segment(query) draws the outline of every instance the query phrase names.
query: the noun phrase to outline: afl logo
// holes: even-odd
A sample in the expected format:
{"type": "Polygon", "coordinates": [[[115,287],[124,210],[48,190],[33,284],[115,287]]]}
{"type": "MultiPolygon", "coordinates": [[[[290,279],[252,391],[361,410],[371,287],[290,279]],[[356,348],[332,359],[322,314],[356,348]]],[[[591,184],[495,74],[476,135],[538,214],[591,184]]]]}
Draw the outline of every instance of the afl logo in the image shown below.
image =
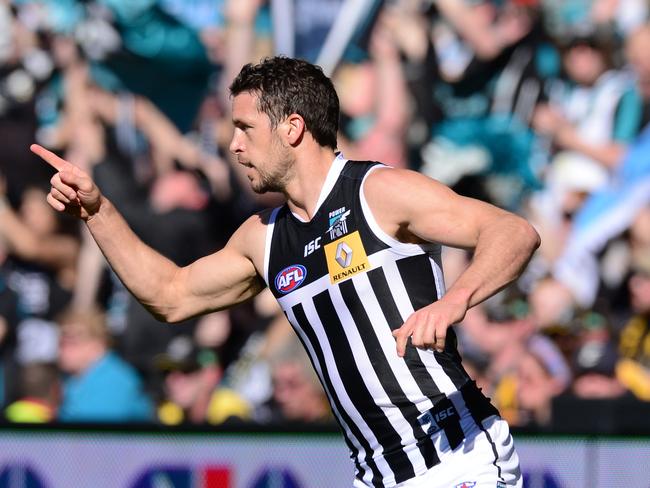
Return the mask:
{"type": "Polygon", "coordinates": [[[278,291],[285,294],[290,292],[300,286],[305,279],[307,272],[304,266],[297,264],[287,267],[277,274],[275,280],[275,286],[278,291]]]}

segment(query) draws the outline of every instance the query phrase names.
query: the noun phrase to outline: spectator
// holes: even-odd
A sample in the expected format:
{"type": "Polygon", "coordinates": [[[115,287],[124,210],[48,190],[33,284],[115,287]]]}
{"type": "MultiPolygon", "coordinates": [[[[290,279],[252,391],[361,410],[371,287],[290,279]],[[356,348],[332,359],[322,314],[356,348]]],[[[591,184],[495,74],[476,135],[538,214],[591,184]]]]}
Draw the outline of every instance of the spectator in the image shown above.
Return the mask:
{"type": "MultiPolygon", "coordinates": [[[[10,280],[21,294],[21,284],[31,276],[46,284],[42,285],[43,290],[58,288],[65,293],[73,288],[76,277],[76,264],[79,248],[78,232],[76,224],[50,211],[42,204],[46,193],[39,188],[31,187],[24,191],[19,209],[15,212],[5,198],[4,185],[2,181],[0,191],[0,199],[5,199],[0,205],[0,237],[6,244],[12,262],[10,280]]],[[[24,289],[22,299],[26,312],[46,317],[52,295],[35,298],[39,303],[27,303],[24,289]]]]}
{"type": "Polygon", "coordinates": [[[179,335],[170,341],[167,352],[154,357],[157,366],[164,374],[164,389],[165,399],[158,409],[158,418],[163,424],[173,425],[184,423],[200,424],[207,421],[207,410],[211,395],[221,376],[221,370],[215,351],[210,349],[197,347],[190,336],[179,335]]]}
{"type": "Polygon", "coordinates": [[[334,420],[323,388],[302,345],[296,336],[291,335],[286,337],[285,342],[269,358],[270,371],[272,383],[272,398],[257,415],[258,419],[276,422],[328,422],[334,420]]]}
{"type": "Polygon", "coordinates": [[[470,311],[460,330],[464,331],[462,337],[467,339],[461,342],[466,350],[475,352],[472,355],[478,363],[484,362],[486,365],[483,374],[485,393],[493,399],[502,416],[516,425],[519,421],[518,403],[516,397],[516,374],[519,363],[527,348],[526,344],[535,331],[535,326],[527,304],[513,286],[470,311]]]}
{"type": "Polygon", "coordinates": [[[587,399],[606,398],[614,399],[622,396],[626,393],[626,389],[616,376],[616,366],[618,358],[618,354],[610,328],[611,327],[606,317],[595,312],[589,312],[583,316],[579,322],[580,329],[579,334],[579,343],[573,359],[575,378],[571,389],[572,393],[578,397],[587,399]]]}
{"type": "Polygon", "coordinates": [[[18,297],[15,292],[8,287],[4,273],[0,273],[0,407],[4,407],[16,398],[18,367],[15,356],[16,344],[16,331],[19,321],[19,314],[18,297]]]}
{"type": "Polygon", "coordinates": [[[222,361],[220,354],[231,333],[231,323],[228,311],[219,311],[200,317],[191,336],[180,334],[171,340],[165,352],[154,357],[155,366],[164,373],[163,390],[164,398],[158,409],[158,417],[161,422],[167,424],[174,424],[186,422],[197,424],[207,422],[208,412],[212,394],[222,377],[222,361]]]}
{"type": "Polygon", "coordinates": [[[48,174],[31,155],[25,153],[24,147],[33,141],[37,127],[36,106],[36,95],[48,81],[54,68],[54,64],[50,47],[38,31],[40,26],[36,12],[38,8],[34,2],[12,2],[2,1],[0,5],[0,132],[3,142],[2,159],[0,163],[1,173],[6,176],[8,183],[7,188],[11,202],[15,205],[26,187],[47,180],[48,174]],[[24,22],[30,18],[31,23],[24,22]]]}
{"type": "Polygon", "coordinates": [[[545,143],[551,145],[550,164],[545,170],[543,191],[535,196],[532,207],[538,226],[549,236],[544,245],[555,249],[542,249],[546,259],[554,261],[565,243],[563,238],[553,240],[552,235],[562,235],[563,223],[578,211],[587,196],[609,182],[610,174],[620,162],[628,145],[638,133],[642,108],[640,99],[629,73],[615,69],[613,56],[614,48],[614,38],[600,36],[595,32],[575,33],[562,49],[562,63],[567,79],[554,83],[547,103],[537,105],[533,119],[533,126],[545,143]]]}
{"type": "Polygon", "coordinates": [[[519,418],[515,425],[525,426],[546,427],[550,424],[553,398],[561,394],[570,385],[571,375],[569,367],[556,345],[546,337],[539,334],[531,338],[527,345],[527,350],[520,359],[517,373],[516,397],[519,409],[519,418]]]}
{"type": "Polygon", "coordinates": [[[339,147],[348,158],[354,159],[363,155],[365,159],[384,161],[394,166],[406,167],[406,134],[408,114],[407,110],[408,98],[407,88],[395,35],[388,28],[388,11],[374,27],[371,36],[369,53],[372,59],[359,63],[346,63],[340,68],[337,83],[342,94],[341,103],[344,124],[339,139],[339,147]]]}
{"type": "Polygon", "coordinates": [[[644,20],[648,18],[649,6],[647,1],[643,0],[595,0],[591,2],[590,19],[598,29],[611,29],[620,37],[625,38],[643,24],[644,20]]]}
{"type": "MultiPolygon", "coordinates": [[[[239,328],[254,328],[254,330],[249,330],[234,360],[228,361],[224,356],[224,362],[227,366],[222,379],[212,396],[208,410],[208,421],[213,424],[219,424],[231,418],[252,419],[260,412],[259,407],[269,400],[272,394],[272,389],[269,360],[293,332],[285,316],[279,308],[270,291],[266,290],[252,301],[257,320],[250,316],[245,322],[239,323],[239,328]]],[[[239,334],[232,334],[231,338],[242,341],[240,330],[239,334]]]]}
{"type": "Polygon", "coordinates": [[[487,381],[486,388],[503,417],[516,426],[546,426],[550,420],[552,398],[558,395],[570,385],[571,372],[568,364],[559,348],[550,338],[536,331],[535,317],[525,299],[516,286],[512,286],[470,311],[463,324],[464,350],[474,351],[469,357],[486,364],[483,381],[487,381]]]}
{"type": "Polygon", "coordinates": [[[96,310],[85,312],[68,311],[59,318],[61,329],[59,355],[59,367],[67,375],[63,382],[61,403],[57,418],[64,422],[129,422],[154,420],[151,399],[143,392],[141,380],[136,370],[110,349],[109,345],[110,341],[103,314],[96,310]]]}
{"type": "Polygon", "coordinates": [[[621,332],[618,348],[621,358],[616,369],[617,376],[623,384],[627,386],[637,398],[646,401],[650,401],[650,355],[648,346],[650,339],[650,237],[650,207],[646,207],[638,215],[631,229],[633,262],[631,275],[628,281],[631,306],[634,313],[621,332]]]}
{"type": "MultiPolygon", "coordinates": [[[[272,3],[272,13],[274,42],[277,53],[300,58],[315,62],[322,53],[323,47],[337,23],[345,25],[348,29],[343,29],[345,33],[349,29],[354,30],[355,25],[351,25],[350,15],[342,16],[340,13],[345,2],[341,0],[283,0],[272,3]]],[[[373,2],[365,1],[356,3],[368,4],[373,2]]]]}
{"type": "MultiPolygon", "coordinates": [[[[553,297],[551,301],[567,303],[572,300],[579,306],[585,308],[592,306],[597,297],[601,281],[601,275],[597,256],[605,247],[608,242],[628,228],[637,212],[650,201],[650,159],[647,155],[650,147],[650,122],[644,120],[645,125],[638,137],[630,144],[624,158],[616,167],[611,182],[591,195],[573,219],[572,228],[565,247],[552,270],[554,281],[548,284],[547,290],[553,297]]],[[[632,35],[627,42],[627,55],[637,77],[637,87],[644,100],[644,118],[648,116],[647,106],[650,101],[650,64],[647,53],[650,48],[650,24],[646,24],[632,35]]]]}
{"type": "Polygon", "coordinates": [[[562,65],[568,79],[554,87],[550,95],[549,103],[538,106],[533,125],[537,130],[550,137],[561,151],[571,151],[572,156],[610,169],[619,164],[627,145],[638,134],[641,109],[640,101],[629,73],[615,69],[614,48],[614,39],[594,32],[575,33],[562,48],[562,65]]]}
{"type": "MultiPolygon", "coordinates": [[[[445,20],[451,24],[476,57],[485,60],[494,59],[507,48],[521,40],[530,32],[532,19],[528,17],[526,10],[516,1],[503,2],[501,12],[496,2],[485,0],[472,1],[458,0],[437,0],[435,4],[445,20]]],[[[529,2],[532,6],[536,2],[529,2]]]]}
{"type": "Polygon", "coordinates": [[[543,97],[545,81],[554,71],[553,63],[544,58],[553,58],[553,51],[542,30],[537,8],[506,2],[499,8],[488,1],[469,6],[458,0],[436,2],[446,19],[472,48],[471,55],[462,71],[458,71],[451,79],[444,76],[445,59],[441,59],[442,77],[434,86],[434,101],[442,111],[443,119],[433,126],[430,141],[422,147],[422,172],[444,182],[463,194],[487,200],[517,210],[523,197],[538,184],[533,165],[533,139],[529,124],[533,106],[543,97]]]}
{"type": "Polygon", "coordinates": [[[34,423],[47,423],[53,421],[56,417],[59,399],[59,371],[54,363],[32,363],[22,366],[20,373],[20,393],[19,399],[9,405],[5,410],[5,417],[11,422],[34,423]]]}
{"type": "MultiPolygon", "coordinates": [[[[43,361],[48,362],[56,360],[57,329],[53,319],[69,304],[77,276],[76,269],[79,245],[77,224],[51,212],[43,203],[45,192],[37,187],[29,187],[24,192],[18,209],[14,210],[4,198],[4,188],[0,188],[0,197],[4,204],[0,204],[0,236],[8,250],[8,257],[2,264],[6,284],[17,296],[20,313],[17,325],[9,330],[9,342],[15,333],[16,343],[15,360],[22,365],[43,361]]],[[[12,359],[6,362],[7,369],[11,369],[12,359]]]]}

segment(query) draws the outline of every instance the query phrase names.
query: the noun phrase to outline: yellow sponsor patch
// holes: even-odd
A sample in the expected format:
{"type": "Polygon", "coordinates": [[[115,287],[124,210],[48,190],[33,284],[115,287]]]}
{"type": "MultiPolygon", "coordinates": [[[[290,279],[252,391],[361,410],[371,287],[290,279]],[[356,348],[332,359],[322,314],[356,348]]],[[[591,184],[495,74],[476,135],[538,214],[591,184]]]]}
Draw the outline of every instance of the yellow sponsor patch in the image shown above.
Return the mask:
{"type": "Polygon", "coordinates": [[[371,268],[358,231],[356,231],[324,246],[327,264],[331,282],[333,284],[340,282],[358,273],[367,271],[371,268]]]}

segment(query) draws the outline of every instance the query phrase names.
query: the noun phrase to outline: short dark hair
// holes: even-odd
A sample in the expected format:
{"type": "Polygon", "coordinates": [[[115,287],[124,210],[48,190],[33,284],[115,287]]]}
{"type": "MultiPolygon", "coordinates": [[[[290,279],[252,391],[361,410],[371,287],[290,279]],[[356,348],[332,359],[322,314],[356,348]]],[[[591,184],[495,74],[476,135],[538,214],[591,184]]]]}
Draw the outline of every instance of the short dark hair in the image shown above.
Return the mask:
{"type": "Polygon", "coordinates": [[[339,101],[332,82],[323,72],[321,68],[306,61],[282,56],[264,58],[258,65],[250,63],[245,65],[230,86],[231,97],[244,92],[249,92],[258,95],[259,110],[268,116],[274,128],[288,115],[296,113],[303,117],[307,129],[321,146],[336,149],[339,114],[339,101]]]}

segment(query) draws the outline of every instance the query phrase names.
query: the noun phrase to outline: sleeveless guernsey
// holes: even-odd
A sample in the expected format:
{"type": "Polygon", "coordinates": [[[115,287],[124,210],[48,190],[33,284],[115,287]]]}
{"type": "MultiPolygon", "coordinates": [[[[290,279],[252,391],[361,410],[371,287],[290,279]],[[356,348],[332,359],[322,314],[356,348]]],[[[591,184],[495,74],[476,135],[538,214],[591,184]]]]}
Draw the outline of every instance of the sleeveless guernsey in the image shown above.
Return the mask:
{"type": "Polygon", "coordinates": [[[369,486],[391,486],[421,474],[441,461],[438,451],[457,447],[464,437],[464,430],[480,428],[480,420],[498,413],[476,387],[462,367],[453,328],[449,328],[444,352],[418,349],[409,344],[404,358],[398,356],[392,331],[400,327],[413,312],[439,299],[444,293],[440,244],[417,245],[401,243],[382,231],[374,219],[363,194],[363,181],[370,172],[386,168],[382,163],[346,161],[339,155],[330,170],[317,211],[310,222],[301,221],[285,206],[273,209],[268,226],[265,259],[265,280],[306,349],[328,397],[335,416],[342,429],[356,469],[356,477],[369,486]],[[443,430],[445,439],[436,441],[431,434],[443,430]]]}

